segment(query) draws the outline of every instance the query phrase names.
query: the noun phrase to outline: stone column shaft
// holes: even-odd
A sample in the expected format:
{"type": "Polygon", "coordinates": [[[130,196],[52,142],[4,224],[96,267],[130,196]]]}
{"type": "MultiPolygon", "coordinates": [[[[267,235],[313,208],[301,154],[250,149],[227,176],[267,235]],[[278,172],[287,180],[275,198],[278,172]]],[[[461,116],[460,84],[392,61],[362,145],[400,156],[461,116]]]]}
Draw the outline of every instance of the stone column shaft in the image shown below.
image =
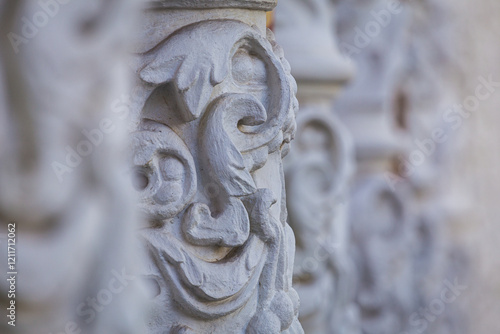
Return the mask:
{"type": "Polygon", "coordinates": [[[147,214],[148,222],[140,234],[149,260],[142,271],[151,288],[149,333],[301,333],[302,329],[297,319],[298,297],[291,285],[294,250],[294,236],[286,221],[284,181],[281,159],[286,153],[295,128],[294,114],[297,106],[294,83],[289,67],[271,33],[265,31],[266,11],[275,7],[275,1],[250,0],[228,1],[203,1],[152,1],[144,14],[144,25],[140,32],[135,68],[141,98],[134,108],[134,163],[143,212],[147,214]]]}

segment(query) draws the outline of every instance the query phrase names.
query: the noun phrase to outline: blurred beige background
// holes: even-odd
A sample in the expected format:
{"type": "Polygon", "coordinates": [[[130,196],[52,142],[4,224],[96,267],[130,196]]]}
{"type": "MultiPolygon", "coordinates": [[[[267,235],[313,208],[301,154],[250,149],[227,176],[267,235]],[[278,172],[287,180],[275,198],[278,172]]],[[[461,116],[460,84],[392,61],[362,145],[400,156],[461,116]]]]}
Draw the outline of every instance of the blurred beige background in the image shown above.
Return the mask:
{"type": "MultiPolygon", "coordinates": [[[[460,213],[455,225],[451,227],[454,237],[465,248],[470,258],[470,281],[468,292],[462,301],[470,319],[469,333],[491,334],[500,333],[500,228],[499,224],[500,210],[499,196],[500,192],[500,88],[497,88],[489,99],[482,102],[478,110],[464,121],[464,125],[457,130],[457,150],[452,172],[453,187],[450,191],[450,201],[460,213]]],[[[478,82],[477,77],[482,76],[486,78],[491,74],[496,82],[500,82],[500,0],[458,0],[455,5],[460,47],[459,58],[466,81],[461,79],[460,74],[456,74],[462,101],[468,95],[473,94],[478,82]]]]}

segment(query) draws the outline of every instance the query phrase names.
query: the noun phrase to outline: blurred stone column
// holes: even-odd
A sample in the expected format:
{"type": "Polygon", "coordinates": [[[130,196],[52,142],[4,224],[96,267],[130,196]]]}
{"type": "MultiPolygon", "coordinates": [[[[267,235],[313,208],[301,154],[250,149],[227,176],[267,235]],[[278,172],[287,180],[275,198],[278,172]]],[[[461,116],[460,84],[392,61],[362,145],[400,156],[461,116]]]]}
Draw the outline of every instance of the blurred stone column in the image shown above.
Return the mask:
{"type": "Polygon", "coordinates": [[[353,229],[352,240],[359,283],[356,294],[356,301],[360,308],[363,333],[368,334],[404,333],[410,327],[409,317],[417,308],[413,266],[416,239],[414,219],[410,215],[411,192],[408,185],[402,184],[395,187],[390,176],[395,174],[397,158],[405,151],[406,143],[402,116],[393,110],[397,102],[398,88],[406,56],[409,19],[408,10],[402,2],[386,0],[356,1],[340,0],[338,4],[340,46],[342,51],[351,56],[358,69],[356,78],[337,101],[336,107],[341,117],[353,135],[358,166],[351,195],[351,220],[353,229]]]}
{"type": "Polygon", "coordinates": [[[148,2],[143,28],[139,30],[136,65],[139,101],[133,106],[135,185],[141,197],[141,207],[148,216],[148,221],[141,234],[149,260],[144,266],[143,271],[150,295],[149,333],[304,333],[297,319],[298,296],[291,286],[295,242],[293,233],[286,221],[286,205],[282,161],[295,130],[295,84],[281,48],[276,45],[273,35],[266,31],[266,13],[277,4],[272,0],[172,0],[148,2]]]}
{"type": "Polygon", "coordinates": [[[447,239],[447,225],[452,217],[445,202],[446,159],[453,150],[450,141],[450,124],[444,115],[455,103],[454,86],[450,74],[453,70],[453,42],[446,2],[429,0],[403,2],[378,0],[365,2],[339,1],[341,48],[351,56],[359,68],[358,78],[335,104],[355,138],[358,166],[357,181],[352,194],[353,245],[357,254],[356,261],[361,281],[357,291],[357,302],[361,308],[363,332],[367,334],[398,333],[420,333],[428,330],[433,333],[460,333],[461,323],[454,306],[442,300],[443,293],[456,282],[464,282],[460,274],[462,264],[461,253],[453,248],[447,239]]]}
{"type": "Polygon", "coordinates": [[[306,333],[359,333],[357,309],[353,304],[356,277],[349,251],[350,230],[347,213],[349,205],[348,196],[349,183],[354,166],[353,149],[350,136],[343,124],[332,109],[332,104],[339,91],[353,75],[353,65],[339,53],[335,32],[335,8],[330,0],[287,0],[279,2],[275,12],[274,29],[278,41],[283,47],[292,67],[292,73],[297,80],[300,109],[297,118],[297,134],[290,156],[286,158],[285,168],[289,222],[296,234],[297,250],[294,271],[294,286],[298,292],[301,300],[299,316],[306,333]]]}
{"type": "Polygon", "coordinates": [[[416,332],[423,330],[438,334],[445,333],[465,333],[466,316],[460,312],[457,301],[465,298],[461,295],[467,285],[467,261],[462,249],[451,242],[451,226],[458,218],[459,214],[450,204],[450,161],[456,152],[457,136],[455,132],[456,120],[449,116],[459,103],[457,86],[455,79],[460,72],[456,55],[458,50],[458,37],[454,30],[456,24],[451,1],[429,0],[408,3],[411,11],[411,24],[409,28],[408,44],[404,71],[400,81],[394,110],[401,118],[401,126],[407,137],[407,146],[404,153],[397,160],[397,174],[393,179],[393,184],[396,188],[403,184],[410,186],[412,196],[408,201],[411,208],[411,215],[415,222],[416,246],[414,264],[414,274],[418,308],[410,316],[411,331],[416,332]],[[459,288],[451,293],[448,287],[456,282],[459,288]]]}
{"type": "Polygon", "coordinates": [[[126,75],[127,38],[130,34],[134,11],[130,1],[62,1],[0,0],[0,272],[1,333],[141,333],[140,301],[134,294],[132,252],[136,219],[133,190],[123,172],[127,166],[124,151],[126,141],[125,124],[113,108],[125,92],[130,81],[126,75]]]}

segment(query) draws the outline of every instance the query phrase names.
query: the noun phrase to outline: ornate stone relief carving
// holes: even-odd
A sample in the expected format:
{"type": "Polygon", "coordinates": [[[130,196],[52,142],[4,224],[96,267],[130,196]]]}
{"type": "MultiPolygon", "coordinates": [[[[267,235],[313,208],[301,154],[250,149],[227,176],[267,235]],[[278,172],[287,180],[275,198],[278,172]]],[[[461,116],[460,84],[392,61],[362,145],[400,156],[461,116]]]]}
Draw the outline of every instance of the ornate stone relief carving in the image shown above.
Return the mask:
{"type": "Polygon", "coordinates": [[[334,8],[330,1],[314,1],[290,0],[280,2],[275,12],[274,29],[278,41],[283,47],[292,65],[292,73],[298,82],[298,97],[301,107],[298,115],[296,140],[290,154],[285,161],[285,172],[287,184],[287,199],[290,224],[296,235],[297,247],[294,271],[294,286],[298,291],[301,302],[299,316],[306,333],[359,333],[357,308],[353,305],[355,286],[355,274],[349,251],[349,241],[350,229],[347,218],[348,202],[348,186],[354,165],[353,147],[345,127],[332,110],[332,103],[340,88],[353,75],[353,67],[338,51],[334,29],[334,8]]]}
{"type": "Polygon", "coordinates": [[[108,333],[140,333],[140,299],[136,298],[129,278],[134,272],[129,260],[136,220],[133,192],[126,177],[121,172],[126,164],[123,126],[113,117],[110,104],[125,91],[123,83],[126,71],[126,39],[133,12],[130,1],[76,1],[69,4],[54,1],[50,8],[41,6],[37,0],[0,1],[0,149],[0,268],[2,272],[0,304],[3,309],[0,333],[59,333],[63,332],[108,333]],[[112,296],[113,306],[99,304],[101,291],[117,280],[116,275],[124,279],[121,292],[112,296]],[[12,242],[7,229],[10,224],[16,224],[16,241],[12,242]],[[15,293],[5,276],[8,272],[15,272],[15,293]],[[5,317],[6,309],[12,306],[13,300],[15,305],[14,319],[5,317]],[[16,248],[14,261],[7,262],[8,256],[14,254],[12,248],[16,248]],[[100,313],[88,303],[93,298],[100,313]]]}
{"type": "Polygon", "coordinates": [[[350,150],[345,138],[346,132],[336,118],[329,114],[329,108],[322,110],[317,106],[305,105],[301,110],[297,120],[298,126],[296,143],[286,161],[287,200],[290,224],[296,234],[297,246],[294,274],[294,287],[298,291],[301,301],[300,316],[301,322],[308,333],[356,333],[357,323],[357,308],[352,304],[356,280],[352,260],[348,252],[349,244],[349,228],[347,224],[347,211],[348,205],[346,196],[347,184],[351,170],[350,150]]]}
{"type": "Polygon", "coordinates": [[[133,135],[136,185],[142,199],[141,205],[148,218],[148,224],[140,233],[150,260],[144,267],[144,276],[149,283],[151,295],[149,333],[303,333],[297,317],[299,303],[297,294],[291,285],[295,243],[293,233],[286,222],[285,193],[281,158],[286,154],[295,129],[295,84],[282,51],[276,44],[271,33],[265,34],[265,12],[260,9],[264,1],[236,1],[224,3],[227,7],[250,8],[254,11],[223,9],[220,3],[200,0],[196,6],[174,1],[182,9],[171,9],[171,2],[153,3],[155,9],[146,12],[145,42],[135,66],[142,98],[136,109],[136,129],[133,135]],[[157,24],[154,34],[148,34],[148,27],[157,24]],[[171,24],[164,26],[158,23],[168,19],[171,24]],[[200,6],[210,8],[203,11],[197,10],[200,6]]]}
{"type": "Polygon", "coordinates": [[[402,190],[395,192],[389,187],[385,178],[380,175],[359,178],[353,188],[351,203],[351,217],[353,224],[352,237],[359,284],[357,288],[357,303],[361,309],[363,333],[398,333],[408,330],[409,324],[409,317],[416,309],[416,295],[414,289],[414,275],[412,263],[415,245],[415,238],[412,220],[408,211],[408,205],[401,196],[402,190]]]}

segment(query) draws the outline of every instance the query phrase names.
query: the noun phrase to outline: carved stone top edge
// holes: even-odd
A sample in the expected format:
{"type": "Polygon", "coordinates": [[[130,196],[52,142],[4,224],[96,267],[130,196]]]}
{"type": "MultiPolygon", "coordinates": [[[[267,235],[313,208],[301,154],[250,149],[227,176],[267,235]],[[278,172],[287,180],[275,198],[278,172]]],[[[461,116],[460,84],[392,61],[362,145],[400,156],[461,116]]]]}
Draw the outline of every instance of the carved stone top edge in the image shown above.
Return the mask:
{"type": "Polygon", "coordinates": [[[155,0],[151,1],[146,1],[146,5],[148,9],[202,9],[225,8],[235,8],[271,11],[277,4],[277,0],[155,0]]]}

